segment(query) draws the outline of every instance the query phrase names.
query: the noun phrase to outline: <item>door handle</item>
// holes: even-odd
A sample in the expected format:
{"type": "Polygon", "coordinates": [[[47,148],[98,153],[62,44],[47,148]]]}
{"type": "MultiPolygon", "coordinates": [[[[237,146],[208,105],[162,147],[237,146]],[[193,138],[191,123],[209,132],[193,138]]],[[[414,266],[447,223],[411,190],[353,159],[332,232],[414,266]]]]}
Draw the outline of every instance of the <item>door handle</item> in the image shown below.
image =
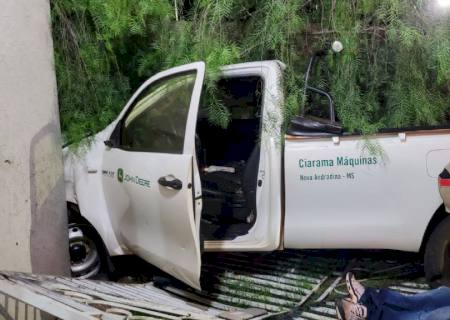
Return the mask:
{"type": "Polygon", "coordinates": [[[161,177],[158,179],[158,183],[162,186],[170,189],[177,190],[181,190],[182,188],[182,181],[176,178],[171,175],[167,176],[161,177]]]}

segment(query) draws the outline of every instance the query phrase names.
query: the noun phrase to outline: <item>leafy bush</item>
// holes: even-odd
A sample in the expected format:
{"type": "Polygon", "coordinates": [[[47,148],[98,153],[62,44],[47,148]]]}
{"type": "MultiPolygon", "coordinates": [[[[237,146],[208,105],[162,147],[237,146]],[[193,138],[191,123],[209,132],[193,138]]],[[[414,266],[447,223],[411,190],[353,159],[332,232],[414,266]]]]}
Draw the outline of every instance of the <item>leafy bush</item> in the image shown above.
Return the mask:
{"type": "Polygon", "coordinates": [[[335,99],[338,117],[347,130],[371,133],[383,127],[398,127],[439,124],[447,120],[450,102],[449,93],[450,69],[450,13],[437,7],[433,0],[345,0],[339,1],[295,0],[109,0],[52,0],[52,13],[56,64],[62,128],[65,140],[76,142],[106,126],[119,112],[132,92],[149,76],[163,69],[184,63],[200,60],[207,62],[208,75],[205,84],[211,122],[221,126],[227,126],[229,114],[215,95],[215,84],[220,66],[238,62],[268,59],[279,59],[287,64],[284,84],[286,92],[285,109],[287,119],[306,107],[302,89],[304,73],[310,54],[336,39],[343,41],[344,49],[340,55],[330,55],[314,76],[314,84],[331,92],[335,99]]]}

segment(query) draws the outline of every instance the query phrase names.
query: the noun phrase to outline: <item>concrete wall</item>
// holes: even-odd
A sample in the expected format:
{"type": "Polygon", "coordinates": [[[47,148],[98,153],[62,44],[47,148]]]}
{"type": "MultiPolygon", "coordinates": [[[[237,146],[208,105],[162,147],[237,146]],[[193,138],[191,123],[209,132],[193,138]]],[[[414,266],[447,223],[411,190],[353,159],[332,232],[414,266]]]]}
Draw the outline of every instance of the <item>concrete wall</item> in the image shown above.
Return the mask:
{"type": "Polygon", "coordinates": [[[10,270],[40,273],[61,274],[68,274],[68,248],[61,148],[56,85],[53,61],[53,46],[50,25],[50,9],[48,0],[0,0],[0,7],[0,243],[0,270],[10,270]]]}

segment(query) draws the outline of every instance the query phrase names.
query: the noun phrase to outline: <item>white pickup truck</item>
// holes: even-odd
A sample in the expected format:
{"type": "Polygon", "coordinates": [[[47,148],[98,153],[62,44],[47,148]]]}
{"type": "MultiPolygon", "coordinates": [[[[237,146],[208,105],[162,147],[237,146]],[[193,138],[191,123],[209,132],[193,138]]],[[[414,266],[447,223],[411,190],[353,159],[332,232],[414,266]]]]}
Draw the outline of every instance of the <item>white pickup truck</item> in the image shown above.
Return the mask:
{"type": "Polygon", "coordinates": [[[283,117],[283,64],[277,60],[237,64],[224,67],[217,85],[221,100],[228,110],[230,121],[226,129],[212,125],[208,119],[209,106],[201,99],[205,68],[204,62],[191,63],[158,73],[145,82],[131,98],[115,121],[93,138],[88,150],[80,156],[65,150],[65,172],[67,201],[69,205],[69,231],[72,274],[79,277],[88,277],[96,273],[105,261],[102,255],[113,256],[133,253],[193,287],[200,288],[201,256],[202,251],[271,251],[286,248],[305,249],[328,248],[392,249],[413,252],[426,251],[425,267],[429,280],[442,281],[450,277],[447,246],[450,241],[450,232],[437,234],[433,231],[450,221],[439,192],[438,177],[450,160],[450,129],[440,128],[385,130],[371,137],[383,150],[383,155],[370,153],[364,148],[366,137],[344,132],[335,118],[332,100],[328,94],[307,84],[310,73],[318,54],[310,62],[306,78],[306,94],[321,94],[330,101],[327,119],[298,115],[288,126],[287,134],[282,133],[283,117]],[[428,239],[433,239],[433,245],[426,250],[428,239]]]}

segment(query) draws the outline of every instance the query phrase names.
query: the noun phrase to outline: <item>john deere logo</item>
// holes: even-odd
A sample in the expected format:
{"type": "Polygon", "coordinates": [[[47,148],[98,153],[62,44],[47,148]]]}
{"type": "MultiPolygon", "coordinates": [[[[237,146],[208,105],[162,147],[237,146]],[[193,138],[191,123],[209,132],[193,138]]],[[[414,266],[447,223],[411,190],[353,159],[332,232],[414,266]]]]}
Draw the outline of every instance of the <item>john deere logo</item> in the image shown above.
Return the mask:
{"type": "Polygon", "coordinates": [[[131,175],[127,173],[125,174],[123,169],[118,167],[117,172],[117,178],[120,183],[131,183],[144,187],[150,188],[150,181],[142,178],[137,175],[131,175]]]}
{"type": "Polygon", "coordinates": [[[117,171],[117,175],[118,181],[122,183],[123,181],[124,173],[123,175],[123,170],[124,169],[120,168],[117,171]]]}

